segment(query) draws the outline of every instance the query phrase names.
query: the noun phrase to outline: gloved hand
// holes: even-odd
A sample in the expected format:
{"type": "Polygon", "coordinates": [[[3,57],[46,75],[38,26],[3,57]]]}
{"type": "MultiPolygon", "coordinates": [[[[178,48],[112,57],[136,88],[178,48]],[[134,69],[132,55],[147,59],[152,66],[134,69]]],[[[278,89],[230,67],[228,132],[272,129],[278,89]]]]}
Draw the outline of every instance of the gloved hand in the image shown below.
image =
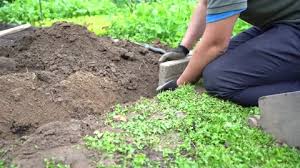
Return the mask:
{"type": "Polygon", "coordinates": [[[185,47],[181,45],[180,44],[177,48],[173,49],[169,52],[166,53],[160,57],[159,61],[160,63],[173,60],[177,60],[185,58],[189,52],[189,50],[185,47]]]}
{"type": "Polygon", "coordinates": [[[177,82],[176,80],[171,80],[169,81],[158,87],[157,87],[156,91],[159,92],[161,92],[169,90],[174,90],[178,87],[177,82]]]}

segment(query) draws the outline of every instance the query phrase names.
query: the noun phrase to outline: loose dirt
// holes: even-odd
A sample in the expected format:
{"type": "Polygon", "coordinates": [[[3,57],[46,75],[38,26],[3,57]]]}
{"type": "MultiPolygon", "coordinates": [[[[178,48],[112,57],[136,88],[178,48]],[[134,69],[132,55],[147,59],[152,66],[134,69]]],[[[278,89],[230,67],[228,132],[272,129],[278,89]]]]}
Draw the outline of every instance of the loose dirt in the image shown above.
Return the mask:
{"type": "MultiPolygon", "coordinates": [[[[113,105],[120,103],[126,103],[138,100],[141,97],[154,97],[158,79],[158,63],[159,55],[127,41],[115,40],[110,38],[98,37],[87,31],[86,27],[64,23],[59,23],[49,28],[35,29],[34,28],[0,38],[0,146],[2,150],[0,159],[11,160],[22,167],[40,167],[44,156],[52,154],[56,154],[72,164],[77,159],[65,157],[70,152],[78,153],[78,149],[67,148],[82,143],[81,137],[103,126],[101,116],[109,111],[113,105]]],[[[77,156],[85,160],[88,155],[80,156],[87,152],[81,151],[77,156]]]]}

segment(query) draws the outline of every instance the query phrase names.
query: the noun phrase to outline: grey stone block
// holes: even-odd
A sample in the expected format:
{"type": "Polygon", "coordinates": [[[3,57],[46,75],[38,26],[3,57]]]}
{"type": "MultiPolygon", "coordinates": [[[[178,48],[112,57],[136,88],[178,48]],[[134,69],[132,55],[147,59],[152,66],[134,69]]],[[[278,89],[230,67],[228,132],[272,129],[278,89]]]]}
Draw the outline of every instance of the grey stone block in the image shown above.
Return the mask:
{"type": "Polygon", "coordinates": [[[294,92],[274,95],[262,97],[259,101],[259,106],[262,113],[261,115],[260,124],[263,129],[267,132],[272,134],[279,142],[285,143],[291,146],[300,147],[300,91],[294,92]]]}
{"type": "Polygon", "coordinates": [[[180,76],[186,67],[190,59],[190,56],[184,59],[172,61],[165,62],[160,64],[159,71],[159,86],[163,84],[168,81],[176,79],[180,76]]]}

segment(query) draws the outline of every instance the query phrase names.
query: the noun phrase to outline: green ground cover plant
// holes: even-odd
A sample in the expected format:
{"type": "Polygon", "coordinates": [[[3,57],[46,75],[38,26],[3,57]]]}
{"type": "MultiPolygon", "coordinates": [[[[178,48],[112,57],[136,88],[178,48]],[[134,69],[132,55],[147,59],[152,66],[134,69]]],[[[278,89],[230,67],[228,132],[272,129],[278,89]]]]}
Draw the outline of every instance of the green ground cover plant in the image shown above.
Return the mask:
{"type": "Polygon", "coordinates": [[[87,147],[91,149],[99,151],[103,157],[99,161],[98,167],[157,167],[161,166],[172,167],[265,167],[269,168],[280,167],[300,167],[300,156],[298,151],[285,145],[279,145],[268,135],[259,129],[248,127],[246,122],[249,115],[258,114],[259,112],[258,108],[244,108],[229,102],[217,99],[206,94],[198,95],[192,86],[186,86],[180,88],[173,92],[166,92],[159,94],[155,99],[142,99],[133,105],[125,106],[118,105],[112,113],[109,113],[106,122],[108,132],[104,130],[96,131],[94,136],[86,136],[84,139],[87,147]],[[108,165],[104,163],[113,163],[108,165]]]}
{"type": "MultiPolygon", "coordinates": [[[[51,19],[65,18],[69,18],[79,16],[86,16],[97,15],[101,14],[102,15],[109,14],[113,11],[117,10],[117,5],[110,0],[89,0],[88,2],[85,0],[52,0],[50,1],[46,0],[42,0],[42,8],[43,13],[42,18],[51,19]]],[[[33,23],[42,19],[40,13],[38,0],[15,0],[12,4],[5,1],[5,5],[0,8],[0,22],[17,23],[33,23]]]]}
{"type": "Polygon", "coordinates": [[[57,162],[52,159],[45,159],[44,162],[45,168],[70,168],[70,165],[63,164],[62,162],[57,162]]]}
{"type": "Polygon", "coordinates": [[[0,160],[0,168],[18,168],[14,165],[10,164],[6,164],[4,161],[0,160]]]}

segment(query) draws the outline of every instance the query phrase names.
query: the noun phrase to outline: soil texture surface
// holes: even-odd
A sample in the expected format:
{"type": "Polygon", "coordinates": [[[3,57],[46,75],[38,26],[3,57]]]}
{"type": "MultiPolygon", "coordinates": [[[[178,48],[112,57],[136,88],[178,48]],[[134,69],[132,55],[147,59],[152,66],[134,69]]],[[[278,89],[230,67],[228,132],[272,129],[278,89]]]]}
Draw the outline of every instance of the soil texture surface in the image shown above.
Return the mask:
{"type": "Polygon", "coordinates": [[[44,157],[54,155],[63,159],[71,164],[83,165],[88,164],[87,158],[94,154],[81,149],[73,147],[82,143],[82,137],[104,126],[101,118],[105,113],[109,112],[112,106],[119,103],[127,103],[135,101],[142,97],[154,97],[158,79],[158,60],[160,55],[149,51],[144,48],[130,42],[103,37],[98,37],[90,32],[84,27],[67,23],[58,23],[49,28],[43,28],[31,29],[1,37],[0,42],[0,133],[1,159],[11,161],[21,167],[40,167],[44,157]],[[70,153],[75,154],[70,158],[70,153]]]}

